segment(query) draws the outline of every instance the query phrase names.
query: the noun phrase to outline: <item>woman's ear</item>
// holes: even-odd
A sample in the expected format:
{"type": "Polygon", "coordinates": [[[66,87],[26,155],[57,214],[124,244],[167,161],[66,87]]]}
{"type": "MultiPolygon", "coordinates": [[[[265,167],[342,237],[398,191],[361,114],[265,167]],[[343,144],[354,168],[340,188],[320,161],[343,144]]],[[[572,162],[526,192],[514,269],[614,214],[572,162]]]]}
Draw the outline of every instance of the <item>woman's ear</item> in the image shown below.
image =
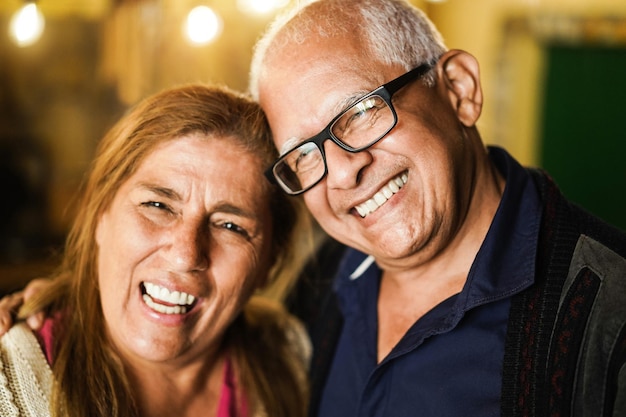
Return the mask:
{"type": "Polygon", "coordinates": [[[478,62],[473,56],[466,52],[459,50],[451,50],[442,56],[438,63],[438,74],[448,97],[459,119],[465,126],[470,127],[476,124],[482,109],[483,99],[480,82],[478,62]]]}

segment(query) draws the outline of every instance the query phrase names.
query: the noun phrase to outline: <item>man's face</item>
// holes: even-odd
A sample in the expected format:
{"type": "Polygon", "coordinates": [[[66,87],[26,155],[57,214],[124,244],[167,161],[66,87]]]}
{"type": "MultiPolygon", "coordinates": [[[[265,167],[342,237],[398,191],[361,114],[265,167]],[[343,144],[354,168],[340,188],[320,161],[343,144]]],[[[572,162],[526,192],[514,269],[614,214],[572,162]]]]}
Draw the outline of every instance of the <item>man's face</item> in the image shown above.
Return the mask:
{"type": "MultiPolygon", "coordinates": [[[[469,177],[473,170],[465,152],[464,131],[449,101],[444,87],[428,88],[417,80],[397,92],[392,101],[398,115],[398,124],[383,139],[367,150],[357,153],[348,153],[329,140],[324,142],[328,173],[322,181],[304,194],[306,204],[321,226],[337,240],[374,256],[383,267],[404,267],[425,261],[439,253],[449,242],[457,231],[467,206],[469,177]]],[[[405,72],[404,68],[365,61],[356,41],[329,39],[290,48],[272,57],[264,77],[259,82],[260,101],[269,118],[277,148],[282,153],[297,143],[318,133],[354,98],[361,96],[405,72]]]]}

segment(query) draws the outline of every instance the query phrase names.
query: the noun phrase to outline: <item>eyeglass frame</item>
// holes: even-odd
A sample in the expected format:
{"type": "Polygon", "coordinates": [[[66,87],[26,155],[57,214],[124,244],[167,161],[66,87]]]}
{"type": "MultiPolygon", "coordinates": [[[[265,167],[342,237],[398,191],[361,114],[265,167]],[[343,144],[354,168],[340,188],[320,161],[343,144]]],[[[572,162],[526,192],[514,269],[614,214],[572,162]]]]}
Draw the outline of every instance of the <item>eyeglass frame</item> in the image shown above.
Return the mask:
{"type": "Polygon", "coordinates": [[[321,132],[307,139],[300,142],[282,154],[264,173],[266,177],[271,183],[280,185],[284,192],[295,197],[309,190],[318,184],[328,173],[328,166],[323,145],[325,141],[330,140],[344,150],[350,153],[357,153],[369,148],[378,142],[383,138],[397,125],[398,117],[391,100],[394,94],[411,82],[418,80],[434,67],[435,62],[428,62],[418,66],[362,96],[332,119],[321,132]],[[364,146],[357,148],[351,147],[344,143],[332,133],[332,129],[335,123],[340,119],[358,103],[363,101],[372,96],[380,96],[389,107],[392,113],[394,121],[388,129],[376,139],[364,146]],[[324,171],[320,178],[310,185],[297,192],[291,191],[288,186],[281,181],[274,173],[274,169],[289,153],[305,144],[310,142],[314,143],[319,150],[324,164],[324,171]]]}

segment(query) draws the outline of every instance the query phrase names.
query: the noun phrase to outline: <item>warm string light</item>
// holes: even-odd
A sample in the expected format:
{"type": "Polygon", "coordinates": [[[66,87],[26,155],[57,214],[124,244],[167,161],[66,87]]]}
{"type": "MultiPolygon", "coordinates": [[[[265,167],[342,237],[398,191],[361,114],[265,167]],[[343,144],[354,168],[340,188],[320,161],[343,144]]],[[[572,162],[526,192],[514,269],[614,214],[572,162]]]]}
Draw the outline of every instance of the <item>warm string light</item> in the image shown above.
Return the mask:
{"type": "MultiPolygon", "coordinates": [[[[184,32],[188,40],[194,45],[205,45],[211,43],[220,36],[223,28],[222,18],[211,8],[203,4],[192,9],[188,14],[184,24],[184,32]]],[[[45,24],[44,16],[35,2],[29,1],[13,15],[9,28],[9,33],[14,42],[21,47],[29,46],[38,41],[43,32],[45,24]]],[[[290,0],[237,0],[237,7],[241,12],[249,14],[267,14],[272,13],[288,4],[290,0]]]]}
{"type": "Polygon", "coordinates": [[[222,19],[212,9],[207,6],[197,6],[191,10],[187,16],[184,28],[185,33],[190,42],[196,45],[204,45],[213,41],[221,34],[222,28],[222,19]]]}
{"type": "Polygon", "coordinates": [[[15,43],[22,48],[33,44],[39,40],[44,30],[45,22],[43,15],[36,4],[33,2],[28,2],[12,16],[9,26],[9,34],[15,43]]]}
{"type": "MultiPolygon", "coordinates": [[[[200,5],[193,8],[188,14],[184,24],[184,32],[186,37],[192,44],[200,46],[211,43],[219,37],[223,28],[223,21],[217,12],[209,6],[204,5],[200,5]]],[[[290,0],[237,0],[237,7],[242,13],[260,15],[266,15],[274,12],[288,4],[290,0]]]]}

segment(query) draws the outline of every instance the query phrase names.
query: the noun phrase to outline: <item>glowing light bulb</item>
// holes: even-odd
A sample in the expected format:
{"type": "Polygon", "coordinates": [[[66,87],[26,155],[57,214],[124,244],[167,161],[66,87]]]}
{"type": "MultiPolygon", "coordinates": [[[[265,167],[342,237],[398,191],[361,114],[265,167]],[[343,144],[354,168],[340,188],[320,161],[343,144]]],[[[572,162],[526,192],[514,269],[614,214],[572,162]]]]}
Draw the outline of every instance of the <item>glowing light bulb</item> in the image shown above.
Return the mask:
{"type": "Polygon", "coordinates": [[[189,12],[186,20],[185,29],[186,35],[191,42],[198,45],[202,45],[210,43],[220,35],[222,28],[222,22],[219,16],[210,8],[206,6],[197,6],[189,12]]]}
{"type": "Polygon", "coordinates": [[[43,15],[35,3],[28,3],[16,12],[11,19],[9,26],[9,34],[17,45],[21,47],[29,46],[39,40],[44,30],[45,22],[43,15]]]}

